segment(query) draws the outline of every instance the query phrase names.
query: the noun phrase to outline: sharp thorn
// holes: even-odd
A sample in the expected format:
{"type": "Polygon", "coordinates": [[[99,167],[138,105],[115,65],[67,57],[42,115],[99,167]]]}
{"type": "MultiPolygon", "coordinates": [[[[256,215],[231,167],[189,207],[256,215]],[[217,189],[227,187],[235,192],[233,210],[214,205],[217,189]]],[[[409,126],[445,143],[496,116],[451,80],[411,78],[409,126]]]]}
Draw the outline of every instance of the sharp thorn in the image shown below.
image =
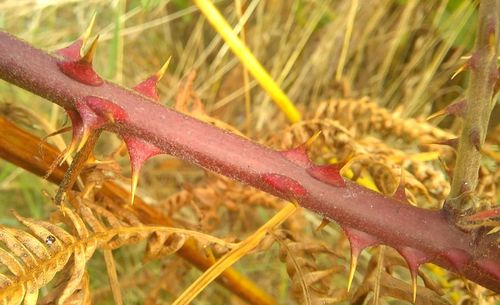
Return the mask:
{"type": "Polygon", "coordinates": [[[345,181],[340,172],[338,165],[321,165],[317,166],[315,165],[306,168],[307,173],[314,178],[325,183],[332,185],[336,187],[341,187],[345,186],[345,181]]]}
{"type": "Polygon", "coordinates": [[[321,130],[317,132],[307,140],[304,144],[305,148],[309,148],[317,139],[321,134],[322,132],[322,130],[321,130]]]}
{"type": "Polygon", "coordinates": [[[96,50],[99,37],[99,35],[97,35],[95,39],[93,41],[91,45],[88,49],[86,53],[82,58],[81,60],[89,64],[92,64],[93,60],[96,50]]]}
{"type": "Polygon", "coordinates": [[[413,304],[416,304],[417,288],[417,274],[412,272],[412,288],[413,296],[412,294],[413,304]]]}
{"type": "Polygon", "coordinates": [[[487,24],[486,30],[488,34],[488,46],[494,53],[495,51],[496,39],[495,30],[496,32],[495,25],[495,20],[491,18],[488,19],[487,24]]]}
{"type": "Polygon", "coordinates": [[[447,114],[446,108],[442,109],[428,116],[426,119],[428,121],[433,119],[447,114]]]}
{"type": "Polygon", "coordinates": [[[131,179],[131,191],[130,204],[133,205],[136,191],[137,186],[139,177],[139,172],[137,171],[133,171],[131,179]]]}
{"type": "Polygon", "coordinates": [[[354,151],[351,151],[347,154],[349,155],[344,156],[343,159],[342,159],[336,163],[335,163],[340,169],[340,174],[342,175],[346,169],[348,169],[355,160],[355,155],[354,151]]]}
{"type": "Polygon", "coordinates": [[[407,263],[409,270],[412,282],[413,294],[413,303],[415,304],[416,299],[417,285],[418,270],[420,265],[424,263],[429,261],[428,256],[424,253],[414,249],[406,247],[402,247],[404,248],[398,249],[398,251],[407,263]]]}
{"type": "Polygon", "coordinates": [[[325,228],[330,222],[328,219],[324,218],[323,217],[322,221],[315,230],[315,232],[318,232],[325,228]]]}
{"type": "Polygon", "coordinates": [[[458,138],[453,138],[445,140],[429,143],[426,144],[435,145],[443,145],[448,146],[454,149],[455,150],[458,148],[459,140],[458,138]]]}
{"type": "Polygon", "coordinates": [[[103,115],[107,118],[109,122],[114,123],[115,123],[115,119],[112,113],[110,112],[104,112],[103,115]]]}
{"type": "Polygon", "coordinates": [[[347,292],[349,292],[351,287],[355,272],[357,264],[357,261],[358,255],[354,253],[351,253],[351,258],[349,276],[348,281],[347,292]]]}
{"type": "Polygon", "coordinates": [[[58,165],[60,165],[64,164],[64,163],[71,154],[75,151],[76,147],[76,140],[72,140],[72,141],[65,151],[64,152],[62,157],[58,165]]]}
{"type": "Polygon", "coordinates": [[[459,69],[452,75],[451,80],[452,80],[459,74],[468,68],[468,63],[463,64],[460,68],[459,66],[459,69]]]}
{"type": "Polygon", "coordinates": [[[160,69],[155,75],[157,79],[157,81],[160,81],[166,72],[168,67],[171,60],[171,56],[170,56],[160,69]]]}
{"type": "Polygon", "coordinates": [[[90,132],[86,130],[84,130],[84,131],[79,142],[79,144],[77,150],[78,151],[79,151],[83,148],[90,136],[90,132]]]}
{"type": "Polygon", "coordinates": [[[72,130],[72,126],[68,126],[60,129],[47,135],[43,138],[44,141],[50,137],[61,134],[65,133],[72,130]]]}
{"type": "Polygon", "coordinates": [[[464,99],[449,105],[443,109],[438,111],[435,113],[426,118],[426,120],[430,120],[440,116],[451,114],[452,114],[458,117],[464,117],[467,109],[467,101],[464,99]]]}
{"type": "Polygon", "coordinates": [[[89,24],[87,28],[82,36],[83,45],[85,45],[90,37],[91,33],[92,33],[95,22],[96,16],[97,13],[95,11],[94,13],[89,24]]]}

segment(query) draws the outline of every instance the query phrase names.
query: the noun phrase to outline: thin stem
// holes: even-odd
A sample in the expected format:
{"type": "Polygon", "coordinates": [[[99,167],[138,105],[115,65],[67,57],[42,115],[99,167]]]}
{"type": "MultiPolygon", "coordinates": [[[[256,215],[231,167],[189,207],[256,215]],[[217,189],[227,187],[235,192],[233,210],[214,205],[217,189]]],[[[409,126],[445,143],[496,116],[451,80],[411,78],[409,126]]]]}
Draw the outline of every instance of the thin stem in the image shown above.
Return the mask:
{"type": "Polygon", "coordinates": [[[478,29],[474,52],[468,63],[471,74],[467,94],[467,103],[463,129],[459,139],[457,159],[452,182],[450,198],[445,204],[444,209],[454,215],[460,214],[471,207],[466,196],[458,197],[464,193],[474,192],[478,182],[478,174],[481,158],[480,149],[484,143],[492,110],[494,105],[493,100],[495,85],[498,77],[497,62],[497,57],[499,45],[500,15],[500,0],[481,0],[479,10],[480,23],[478,29]]]}
{"type": "Polygon", "coordinates": [[[224,18],[210,0],[194,0],[195,3],[210,23],[229,46],[245,67],[260,84],[263,88],[271,97],[284,113],[290,122],[295,122],[300,121],[301,115],[292,102],[288,97],[279,87],[266,70],[255,57],[245,44],[237,36],[224,18]]]}
{"type": "Polygon", "coordinates": [[[187,305],[205,288],[228,268],[249,252],[256,248],[267,234],[283,223],[287,219],[297,210],[298,206],[292,203],[288,203],[274,216],[251,235],[241,242],[229,252],[222,257],[201,276],[195,281],[174,301],[173,305],[187,305]]]}

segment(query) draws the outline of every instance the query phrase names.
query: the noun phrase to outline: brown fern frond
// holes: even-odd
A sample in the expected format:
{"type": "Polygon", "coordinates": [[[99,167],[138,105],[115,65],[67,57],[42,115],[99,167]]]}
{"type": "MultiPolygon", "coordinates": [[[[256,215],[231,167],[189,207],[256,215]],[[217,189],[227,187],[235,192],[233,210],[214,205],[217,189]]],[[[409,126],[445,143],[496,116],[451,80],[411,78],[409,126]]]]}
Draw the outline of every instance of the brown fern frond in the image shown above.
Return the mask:
{"type": "MultiPolygon", "coordinates": [[[[75,290],[72,295],[67,298],[64,305],[88,305],[92,304],[92,298],[91,300],[89,281],[89,276],[86,270],[80,283],[75,290]]],[[[37,303],[43,305],[51,305],[55,304],[62,292],[65,287],[65,283],[68,277],[60,276],[57,283],[53,285],[50,292],[37,303]]],[[[63,274],[63,273],[67,274],[66,270],[65,270],[68,265],[59,273],[63,274]]]]}
{"type": "MultiPolygon", "coordinates": [[[[392,193],[399,186],[401,167],[405,168],[405,186],[412,201],[423,207],[437,208],[448,195],[450,187],[447,177],[451,172],[445,172],[440,164],[448,165],[454,163],[455,156],[453,150],[446,146],[429,144],[445,142],[456,136],[421,119],[404,118],[381,107],[367,98],[356,100],[342,99],[326,101],[320,104],[314,116],[291,126],[276,134],[268,141],[269,145],[283,150],[290,149],[303,143],[321,129],[322,134],[316,142],[308,151],[312,159],[323,162],[353,158],[349,165],[355,179],[364,173],[371,176],[376,187],[383,193],[392,193]]],[[[483,165],[480,171],[480,182],[476,190],[477,195],[483,200],[494,202],[497,188],[494,171],[483,165]]],[[[485,154],[495,154],[488,149],[485,154]]]]}
{"type": "Polygon", "coordinates": [[[397,113],[392,112],[380,106],[375,102],[366,97],[359,99],[336,99],[330,100],[320,103],[313,118],[326,118],[338,120],[344,126],[355,133],[356,137],[360,137],[367,134],[376,133],[381,135],[404,140],[410,143],[418,143],[422,144],[429,143],[439,140],[447,140],[456,136],[452,134],[434,126],[422,119],[406,118],[402,117],[397,113]]]}
{"type": "MultiPolygon", "coordinates": [[[[206,173],[205,178],[194,185],[184,185],[184,189],[171,195],[166,199],[159,203],[160,210],[164,211],[168,217],[188,228],[200,228],[205,232],[211,232],[220,226],[221,218],[221,213],[220,208],[223,207],[231,213],[244,213],[246,208],[253,208],[256,206],[262,206],[268,208],[277,209],[284,204],[282,200],[254,188],[246,186],[240,183],[219,175],[210,173],[206,173]],[[179,215],[181,209],[190,210],[191,214],[182,213],[182,219],[179,215]]],[[[234,219],[237,221],[244,221],[244,219],[234,219]]]]}
{"type": "Polygon", "coordinates": [[[349,160],[348,166],[343,170],[344,174],[349,168],[352,172],[350,178],[357,180],[361,175],[369,176],[378,190],[386,194],[392,194],[400,184],[401,167],[405,167],[404,176],[404,186],[409,192],[410,198],[418,204],[425,203],[425,207],[436,207],[447,195],[449,191],[449,185],[444,174],[429,160],[437,156],[424,158],[415,153],[413,148],[405,150],[391,147],[381,140],[371,136],[364,136],[360,138],[354,137],[353,133],[337,121],[326,118],[324,119],[314,119],[297,123],[278,133],[270,139],[269,144],[282,150],[290,149],[303,143],[321,129],[322,133],[308,151],[312,160],[328,163],[332,161],[349,160]]]}
{"type": "Polygon", "coordinates": [[[285,231],[279,231],[272,235],[278,241],[280,248],[279,256],[281,261],[286,263],[286,269],[291,281],[291,292],[299,304],[328,304],[340,301],[345,298],[345,289],[341,289],[331,288],[331,279],[334,274],[343,271],[345,267],[332,263],[341,256],[334,251],[318,241],[296,241],[290,233],[285,231]],[[332,264],[326,267],[321,267],[316,260],[316,256],[320,254],[326,254],[331,258],[332,264]]]}
{"type": "MultiPolygon", "coordinates": [[[[393,249],[387,248],[383,252],[383,259],[379,260],[379,255],[373,255],[366,269],[363,273],[364,275],[362,282],[352,294],[352,304],[365,304],[369,299],[375,297],[369,293],[377,289],[379,290],[378,295],[379,299],[373,301],[373,303],[382,304],[378,302],[389,297],[408,302],[412,302],[413,286],[400,279],[405,274],[399,274],[402,268],[406,268],[406,263],[393,249]]],[[[439,287],[431,279],[426,276],[424,272],[419,271],[419,275],[422,279],[425,286],[418,286],[418,290],[416,304],[441,305],[450,304],[450,302],[442,297],[443,293],[439,287]]]]}
{"type": "MultiPolygon", "coordinates": [[[[331,119],[338,120],[340,124],[352,132],[355,139],[362,139],[369,135],[375,135],[380,139],[385,139],[385,143],[389,142],[397,149],[407,153],[415,150],[415,143],[420,150],[437,152],[442,160],[447,164],[455,164],[454,148],[448,146],[450,140],[457,139],[455,134],[435,126],[431,124],[422,118],[404,118],[397,111],[391,112],[387,109],[380,106],[374,101],[366,97],[360,99],[334,99],[322,102],[311,119],[331,119]],[[430,145],[440,143],[447,145],[430,145]],[[396,141],[386,141],[391,139],[396,141]]],[[[434,193],[437,199],[441,200],[447,197],[449,190],[445,177],[431,166],[425,166],[421,164],[412,164],[411,167],[416,178],[425,185],[429,193],[434,193]]],[[[496,201],[495,193],[497,188],[494,179],[495,174],[482,165],[480,170],[482,174],[476,192],[480,198],[492,202],[496,201]]],[[[482,152],[494,159],[495,153],[487,148],[482,152]]],[[[495,143],[495,132],[492,132],[493,136],[489,137],[489,142],[495,143]]],[[[364,147],[372,147],[370,144],[364,147]]]]}
{"type": "Polygon", "coordinates": [[[169,293],[171,295],[175,295],[182,291],[183,285],[178,281],[173,281],[172,278],[181,279],[185,276],[189,269],[188,264],[181,260],[174,260],[161,266],[161,272],[158,281],[155,281],[150,289],[147,293],[144,299],[144,305],[155,305],[160,304],[161,296],[163,292],[169,293]]]}
{"type": "Polygon", "coordinates": [[[71,232],[50,222],[22,217],[14,213],[19,222],[26,226],[30,232],[8,227],[0,227],[0,239],[4,248],[0,252],[0,263],[6,267],[10,274],[0,274],[1,285],[0,292],[1,304],[20,304],[24,299],[24,304],[35,304],[38,298],[38,291],[53,279],[57,272],[63,272],[65,280],[57,288],[57,296],[53,297],[54,304],[65,304],[69,301],[74,302],[88,300],[88,292],[81,289],[89,289],[84,277],[87,263],[97,248],[111,249],[119,247],[125,244],[142,240],[152,234],[166,241],[171,235],[178,246],[170,250],[175,253],[189,236],[204,245],[215,244],[230,248],[233,244],[199,232],[175,228],[156,226],[144,226],[133,213],[125,208],[112,207],[113,213],[107,209],[77,197],[76,204],[79,214],[75,210],[62,206],[60,216],[71,232]]]}

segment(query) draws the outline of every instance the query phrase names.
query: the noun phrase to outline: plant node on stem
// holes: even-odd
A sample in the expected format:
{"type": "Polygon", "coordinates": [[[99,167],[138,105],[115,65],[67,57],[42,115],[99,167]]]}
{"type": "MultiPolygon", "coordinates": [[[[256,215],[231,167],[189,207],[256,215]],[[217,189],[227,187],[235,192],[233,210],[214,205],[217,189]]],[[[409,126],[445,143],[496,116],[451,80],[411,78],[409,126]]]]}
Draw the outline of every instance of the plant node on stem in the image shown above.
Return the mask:
{"type": "Polygon", "coordinates": [[[497,56],[499,47],[500,15],[500,0],[481,0],[479,10],[479,23],[474,50],[468,64],[471,73],[466,98],[467,104],[462,133],[459,139],[456,164],[451,187],[450,199],[445,202],[443,209],[449,216],[456,217],[461,215],[467,210],[472,208],[471,204],[474,200],[467,200],[471,197],[466,195],[474,192],[478,182],[478,174],[481,157],[481,148],[484,143],[488,126],[490,115],[494,106],[495,86],[499,77],[497,65],[497,56]]]}

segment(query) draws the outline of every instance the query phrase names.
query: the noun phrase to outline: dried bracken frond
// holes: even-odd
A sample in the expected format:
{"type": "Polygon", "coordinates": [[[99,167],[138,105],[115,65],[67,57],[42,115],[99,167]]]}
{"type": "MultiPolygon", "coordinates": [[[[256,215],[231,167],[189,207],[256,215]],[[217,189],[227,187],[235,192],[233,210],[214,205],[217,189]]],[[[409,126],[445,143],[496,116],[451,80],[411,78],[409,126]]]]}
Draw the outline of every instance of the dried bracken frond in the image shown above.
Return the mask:
{"type": "Polygon", "coordinates": [[[159,304],[159,300],[161,300],[161,294],[165,292],[174,295],[181,291],[182,286],[180,285],[179,281],[173,281],[172,278],[181,279],[186,275],[188,268],[185,262],[181,260],[174,260],[174,261],[167,263],[162,266],[161,272],[158,281],[155,281],[145,297],[144,305],[154,305],[159,304]],[[173,278],[172,274],[173,272],[175,275],[173,278]]]}
{"type": "Polygon", "coordinates": [[[346,159],[347,165],[343,170],[345,175],[348,169],[352,171],[349,175],[354,181],[363,176],[369,176],[373,181],[375,188],[385,194],[393,194],[400,183],[401,179],[401,167],[405,167],[404,176],[404,186],[409,192],[411,201],[418,205],[429,207],[436,207],[447,195],[449,191],[449,185],[444,174],[435,168],[435,164],[429,162],[436,158],[436,154],[416,154],[391,147],[377,138],[370,136],[355,138],[353,133],[349,131],[337,121],[326,119],[314,119],[295,124],[275,135],[270,140],[271,144],[285,150],[303,143],[320,129],[321,134],[308,151],[313,160],[318,159],[324,162],[346,159]]]}
{"type": "Polygon", "coordinates": [[[214,174],[207,173],[204,179],[195,185],[185,185],[183,190],[173,194],[159,203],[160,208],[164,213],[177,222],[189,228],[201,227],[204,232],[210,232],[216,229],[220,225],[221,214],[220,207],[225,207],[229,212],[240,213],[244,212],[244,206],[250,207],[261,206],[269,208],[277,209],[281,206],[283,201],[275,197],[222,176],[214,174]],[[181,209],[189,209],[192,213],[188,214],[195,217],[187,218],[186,213],[182,213],[182,218],[178,216],[181,209]]]}
{"type": "Polygon", "coordinates": [[[38,290],[52,280],[57,272],[64,272],[66,279],[62,285],[57,287],[58,293],[53,297],[55,304],[65,304],[70,300],[88,300],[88,291],[83,290],[87,285],[84,279],[86,264],[97,248],[114,249],[122,246],[127,243],[135,242],[145,239],[151,234],[163,241],[163,245],[167,244],[171,246],[170,253],[176,252],[189,236],[204,245],[218,244],[224,247],[232,248],[232,244],[216,238],[198,232],[159,226],[144,226],[133,213],[125,208],[109,204],[108,209],[77,197],[75,203],[78,213],[74,210],[63,206],[58,217],[66,223],[71,233],[61,227],[50,222],[25,218],[15,214],[16,218],[29,229],[31,233],[18,229],[6,227],[0,227],[0,238],[5,249],[1,249],[0,254],[1,263],[8,269],[9,274],[1,274],[2,284],[0,295],[3,304],[20,304],[24,299],[25,304],[35,304],[38,297],[38,290]],[[173,241],[165,243],[172,236],[173,241]]]}
{"type": "Polygon", "coordinates": [[[356,137],[374,133],[391,138],[397,138],[412,143],[416,143],[425,144],[440,140],[446,140],[454,137],[454,135],[434,126],[422,119],[406,118],[402,117],[396,112],[392,112],[380,106],[375,102],[366,97],[357,100],[353,99],[336,99],[323,102],[319,105],[313,118],[328,118],[337,120],[344,126],[355,133],[356,137]]]}
{"type": "Polygon", "coordinates": [[[204,106],[197,93],[193,89],[193,83],[195,79],[196,75],[196,71],[192,71],[192,72],[188,74],[185,80],[179,89],[176,96],[175,103],[175,109],[179,111],[187,114],[200,120],[211,124],[221,129],[225,130],[230,131],[243,137],[245,137],[245,135],[239,131],[239,130],[232,126],[207,114],[204,108],[204,106]]]}
{"type": "MultiPolygon", "coordinates": [[[[398,267],[406,268],[406,263],[393,249],[387,249],[383,253],[382,265],[379,265],[380,261],[377,255],[373,255],[366,268],[363,272],[364,276],[362,282],[353,293],[352,300],[352,304],[364,304],[373,296],[369,293],[379,288],[379,299],[372,301],[379,303],[380,299],[390,297],[409,302],[412,302],[413,289],[411,284],[409,284],[395,276],[399,272],[398,267]]],[[[423,272],[419,272],[419,275],[422,276],[426,287],[417,286],[417,299],[415,304],[438,305],[451,304],[447,300],[441,297],[443,293],[439,289],[437,285],[433,283],[431,279],[427,278],[423,272]]]]}
{"type": "Polygon", "coordinates": [[[334,263],[339,256],[336,252],[325,245],[317,241],[297,241],[289,232],[283,231],[278,231],[273,234],[274,238],[278,241],[280,248],[279,256],[281,261],[286,263],[286,269],[291,281],[291,292],[299,304],[332,304],[340,301],[346,297],[345,290],[331,287],[331,278],[334,274],[345,270],[342,266],[334,263]],[[326,254],[331,265],[320,267],[316,259],[319,254],[326,254]]]}
{"type": "MultiPolygon", "coordinates": [[[[322,133],[317,142],[308,151],[312,159],[327,162],[333,160],[350,159],[349,166],[354,180],[363,175],[370,175],[377,189],[383,193],[390,194],[400,185],[401,166],[405,168],[404,177],[404,185],[410,197],[410,201],[418,206],[436,208],[440,206],[449,193],[450,187],[447,175],[440,163],[453,164],[455,157],[452,149],[439,145],[428,145],[442,142],[455,136],[422,120],[403,118],[386,110],[367,98],[358,100],[340,99],[326,101],[320,104],[314,116],[310,119],[295,124],[272,136],[268,143],[280,149],[289,149],[303,143],[320,129],[322,133]],[[406,142],[392,141],[396,139],[406,139],[406,142]]],[[[496,189],[494,174],[483,165],[480,171],[480,181],[476,192],[482,200],[493,202],[495,197],[496,189]]]]}
{"type": "MultiPolygon", "coordinates": [[[[375,146],[366,144],[360,147],[365,148],[386,147],[390,152],[391,157],[401,160],[401,156],[412,154],[416,148],[424,151],[437,153],[440,160],[449,166],[455,163],[454,148],[447,145],[431,145],[435,144],[446,144],[455,139],[456,135],[433,125],[422,118],[403,118],[398,111],[392,112],[380,106],[376,102],[365,97],[360,99],[334,99],[321,102],[311,119],[315,120],[322,119],[333,119],[337,121],[352,133],[354,141],[366,142],[366,136],[373,135],[383,141],[375,146]]],[[[425,185],[427,192],[440,201],[446,198],[450,189],[449,183],[442,171],[436,170],[436,166],[406,157],[407,161],[409,158],[411,162],[404,162],[410,171],[419,181],[425,185]]],[[[480,181],[476,192],[481,198],[491,202],[495,201],[496,186],[493,173],[484,166],[481,166],[480,181]]],[[[495,153],[485,148],[484,153],[493,157],[495,153]]],[[[489,142],[494,144],[495,132],[492,132],[489,142]]]]}

